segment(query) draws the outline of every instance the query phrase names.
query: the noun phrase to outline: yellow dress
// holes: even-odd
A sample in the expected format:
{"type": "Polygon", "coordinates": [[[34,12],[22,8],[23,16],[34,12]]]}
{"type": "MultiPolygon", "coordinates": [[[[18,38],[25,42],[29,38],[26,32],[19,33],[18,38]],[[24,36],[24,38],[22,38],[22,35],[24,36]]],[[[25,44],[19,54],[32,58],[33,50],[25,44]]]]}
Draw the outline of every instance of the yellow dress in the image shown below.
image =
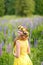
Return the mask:
{"type": "MultiPolygon", "coordinates": [[[[27,53],[28,41],[29,40],[21,41],[23,40],[18,40],[20,43],[20,57],[18,58],[14,57],[14,65],[33,65],[32,62],[27,53]]],[[[16,52],[16,45],[14,49],[16,52]]]]}

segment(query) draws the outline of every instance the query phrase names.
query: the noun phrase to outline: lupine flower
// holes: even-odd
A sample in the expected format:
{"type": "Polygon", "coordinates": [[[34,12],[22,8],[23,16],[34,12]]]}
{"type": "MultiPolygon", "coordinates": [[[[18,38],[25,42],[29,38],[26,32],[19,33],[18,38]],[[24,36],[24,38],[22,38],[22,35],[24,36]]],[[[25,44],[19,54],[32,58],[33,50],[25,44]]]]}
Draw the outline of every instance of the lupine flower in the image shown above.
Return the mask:
{"type": "Polygon", "coordinates": [[[5,32],[8,28],[6,25],[4,28],[4,30],[5,32]]]}
{"type": "Polygon", "coordinates": [[[2,44],[0,44],[0,57],[2,54],[2,44]]]}
{"type": "Polygon", "coordinates": [[[41,33],[43,36],[43,31],[41,33]]]}
{"type": "Polygon", "coordinates": [[[6,31],[4,31],[4,36],[6,36],[6,31]]]}
{"type": "Polygon", "coordinates": [[[12,39],[14,40],[16,36],[14,32],[12,32],[12,39]]]}
{"type": "Polygon", "coordinates": [[[34,45],[36,48],[38,41],[37,39],[34,39],[34,45]]]}
{"type": "Polygon", "coordinates": [[[33,28],[34,28],[40,24],[42,24],[43,22],[43,18],[41,17],[36,17],[34,18],[33,19],[33,28]]]}
{"type": "Polygon", "coordinates": [[[6,51],[9,53],[11,53],[11,46],[10,42],[7,46],[6,51]]]}
{"type": "Polygon", "coordinates": [[[2,31],[2,27],[0,25],[0,31],[2,31]]]}
{"type": "Polygon", "coordinates": [[[2,22],[0,23],[4,24],[9,21],[6,19],[4,19],[0,21],[2,22]]]}
{"type": "Polygon", "coordinates": [[[43,65],[43,62],[41,62],[41,65],[43,65]]]}
{"type": "Polygon", "coordinates": [[[2,48],[4,45],[4,41],[2,41],[2,48]]]}

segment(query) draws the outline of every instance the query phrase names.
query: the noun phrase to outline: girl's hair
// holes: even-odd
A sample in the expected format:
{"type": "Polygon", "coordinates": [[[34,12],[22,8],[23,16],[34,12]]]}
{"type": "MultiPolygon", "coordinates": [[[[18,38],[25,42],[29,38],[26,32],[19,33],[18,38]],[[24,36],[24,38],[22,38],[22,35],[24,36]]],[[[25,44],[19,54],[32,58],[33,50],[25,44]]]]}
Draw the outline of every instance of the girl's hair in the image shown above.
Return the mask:
{"type": "Polygon", "coordinates": [[[16,41],[20,39],[17,37],[14,39],[14,47],[16,45],[16,41]]]}
{"type": "Polygon", "coordinates": [[[26,29],[22,26],[18,26],[18,30],[22,31],[23,33],[23,34],[15,38],[14,43],[14,47],[16,45],[16,41],[19,40],[24,40],[28,39],[29,34],[27,30],[28,29],[26,29]]]}
{"type": "Polygon", "coordinates": [[[16,45],[16,41],[19,40],[24,40],[28,39],[28,37],[23,35],[19,36],[21,37],[16,37],[14,40],[14,47],[16,45]]]}

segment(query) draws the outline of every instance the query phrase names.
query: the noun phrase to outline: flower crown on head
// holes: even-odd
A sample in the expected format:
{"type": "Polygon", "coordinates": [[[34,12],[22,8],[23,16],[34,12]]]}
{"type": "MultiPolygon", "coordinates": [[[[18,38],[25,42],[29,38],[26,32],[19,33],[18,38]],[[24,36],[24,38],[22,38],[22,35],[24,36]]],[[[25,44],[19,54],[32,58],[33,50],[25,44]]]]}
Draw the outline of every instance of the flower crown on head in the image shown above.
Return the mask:
{"type": "Polygon", "coordinates": [[[24,34],[29,35],[29,33],[26,28],[22,27],[24,26],[19,25],[18,28],[18,29],[24,33],[24,34]]]}

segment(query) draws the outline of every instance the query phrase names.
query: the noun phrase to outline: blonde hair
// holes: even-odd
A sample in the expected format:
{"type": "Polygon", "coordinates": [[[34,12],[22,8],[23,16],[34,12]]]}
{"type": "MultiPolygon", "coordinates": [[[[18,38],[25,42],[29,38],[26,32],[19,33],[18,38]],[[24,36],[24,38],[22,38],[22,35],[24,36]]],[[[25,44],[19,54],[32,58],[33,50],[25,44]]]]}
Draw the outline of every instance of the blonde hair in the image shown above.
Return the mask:
{"type": "Polygon", "coordinates": [[[16,37],[14,41],[14,47],[15,45],[17,40],[24,40],[28,39],[29,33],[27,30],[27,29],[20,25],[19,27],[18,25],[18,30],[22,31],[23,33],[23,35],[16,37]]]}
{"type": "Polygon", "coordinates": [[[18,25],[18,30],[22,31],[23,33],[24,34],[28,36],[29,36],[29,31],[28,33],[27,29],[20,25],[19,27],[18,25]]]}

